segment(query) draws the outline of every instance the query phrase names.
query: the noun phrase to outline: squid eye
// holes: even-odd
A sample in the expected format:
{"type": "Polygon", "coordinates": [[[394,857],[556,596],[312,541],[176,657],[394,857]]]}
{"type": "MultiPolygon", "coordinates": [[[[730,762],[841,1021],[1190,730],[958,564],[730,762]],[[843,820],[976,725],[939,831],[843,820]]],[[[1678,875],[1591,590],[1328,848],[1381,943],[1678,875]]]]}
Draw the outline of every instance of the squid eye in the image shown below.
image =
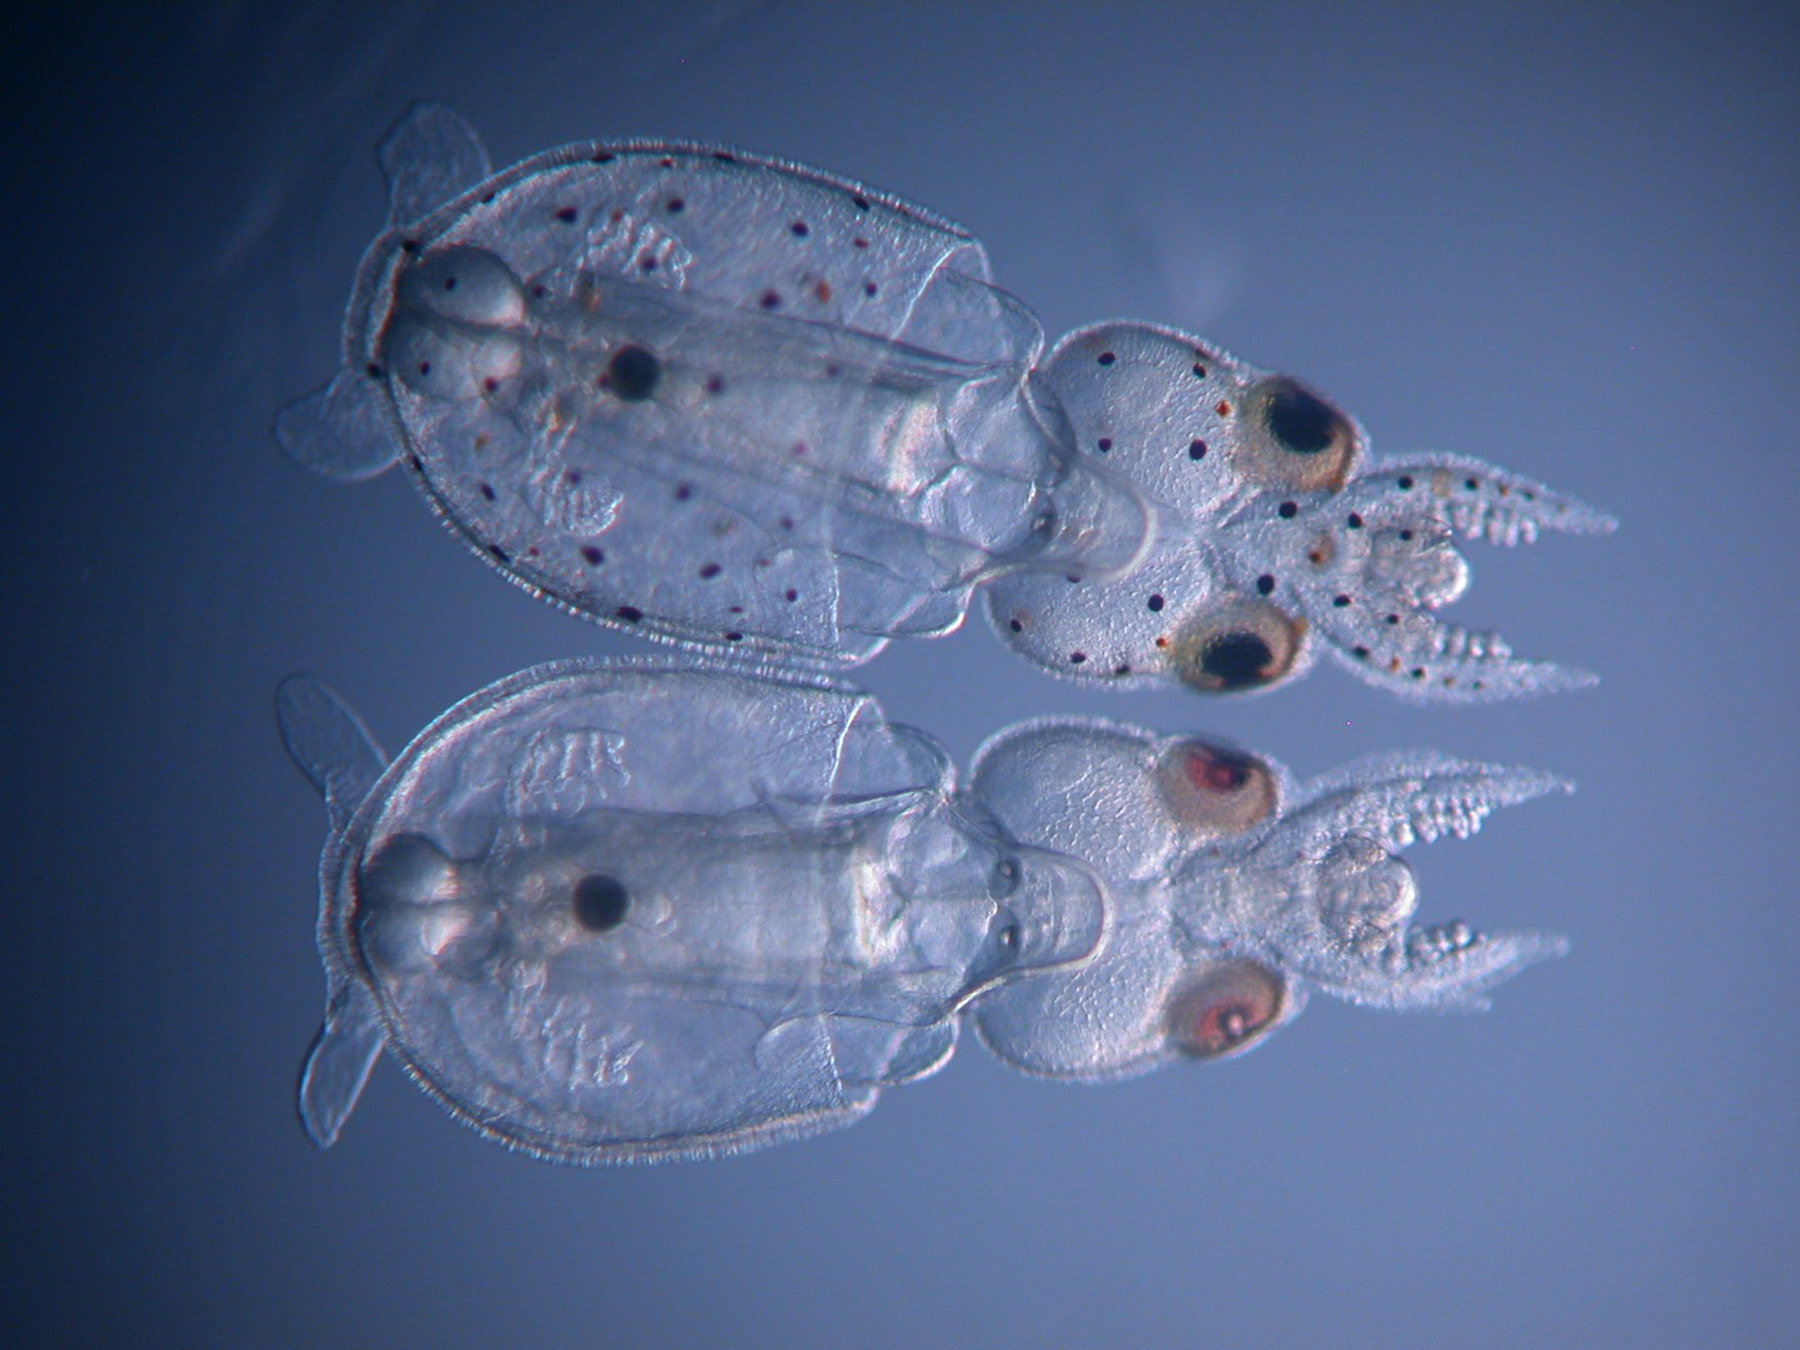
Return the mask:
{"type": "Polygon", "coordinates": [[[1215,1059],[1230,1056],[1250,1047],[1278,1022],[1287,1002],[1286,982],[1271,968],[1250,960],[1236,960],[1213,967],[1175,995],[1168,1008],[1168,1035],[1175,1049],[1195,1059],[1215,1059]]]}
{"type": "Polygon", "coordinates": [[[1176,638],[1175,663],[1179,679],[1203,692],[1232,692],[1266,687],[1287,676],[1302,650],[1306,629],[1304,621],[1289,617],[1270,603],[1240,599],[1190,623],[1176,638]]]}
{"type": "Polygon", "coordinates": [[[1279,792],[1276,777],[1264,762],[1250,755],[1194,739],[1176,744],[1164,754],[1156,774],[1163,801],[1176,821],[1192,833],[1203,837],[1241,833],[1271,816],[1278,805],[1279,792]]]}
{"type": "Polygon", "coordinates": [[[1242,466],[1246,474],[1267,483],[1302,490],[1339,491],[1363,449],[1361,432],[1348,416],[1289,376],[1276,375],[1259,382],[1244,400],[1248,427],[1260,433],[1245,449],[1242,466]]]}

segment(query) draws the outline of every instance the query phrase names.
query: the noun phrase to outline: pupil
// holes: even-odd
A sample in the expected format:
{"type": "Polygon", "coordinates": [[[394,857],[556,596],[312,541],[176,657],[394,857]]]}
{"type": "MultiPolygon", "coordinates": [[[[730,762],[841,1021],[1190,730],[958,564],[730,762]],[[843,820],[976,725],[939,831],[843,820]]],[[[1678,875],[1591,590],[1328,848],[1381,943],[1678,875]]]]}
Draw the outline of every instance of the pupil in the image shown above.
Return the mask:
{"type": "Polygon", "coordinates": [[[1267,642],[1254,632],[1236,631],[1220,635],[1207,644],[1202,654],[1201,663],[1203,671],[1224,689],[1236,689],[1264,682],[1264,672],[1272,662],[1273,654],[1267,642]]]}
{"type": "Polygon", "coordinates": [[[1248,758],[1211,747],[1204,747],[1193,750],[1187,763],[1189,781],[1198,789],[1216,792],[1229,792],[1241,789],[1250,777],[1250,762],[1248,758]]]}
{"type": "Polygon", "coordinates": [[[611,875],[595,873],[584,877],[574,885],[572,900],[574,914],[578,924],[587,931],[599,933],[611,930],[622,922],[629,906],[629,895],[623,884],[611,875]]]}
{"type": "Polygon", "coordinates": [[[1341,418],[1335,409],[1297,384],[1287,382],[1279,385],[1267,401],[1265,416],[1269,432],[1290,452],[1305,455],[1316,454],[1330,447],[1336,438],[1341,418]]]}
{"type": "Polygon", "coordinates": [[[626,345],[616,351],[609,362],[607,370],[609,388],[623,401],[637,402],[649,398],[659,381],[661,371],[659,359],[649,350],[637,345],[626,345]]]}

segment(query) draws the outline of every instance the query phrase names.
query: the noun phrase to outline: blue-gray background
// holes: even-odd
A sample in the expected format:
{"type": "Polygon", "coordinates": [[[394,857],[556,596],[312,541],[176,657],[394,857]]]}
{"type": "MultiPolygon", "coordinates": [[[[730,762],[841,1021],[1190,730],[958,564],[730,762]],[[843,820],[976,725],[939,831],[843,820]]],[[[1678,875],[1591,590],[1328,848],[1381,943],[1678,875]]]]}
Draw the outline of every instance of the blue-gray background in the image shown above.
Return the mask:
{"type": "Polygon", "coordinates": [[[9,662],[11,1217],[19,1326],[70,1343],[500,1345],[824,1344],[1793,1345],[1800,1339],[1795,847],[1796,196],[1800,189],[1795,24],[1768,6],[854,5],[385,5],[171,7],[134,22],[71,12],[12,48],[7,474],[18,646],[9,662]],[[1330,668],[1268,698],[1108,697],[1058,684],[1008,656],[982,627],[888,652],[858,677],[960,757],[1013,717],[1077,710],[1227,734],[1312,774],[1362,752],[1419,743],[1565,771],[1581,794],[1502,813],[1476,841],[1414,850],[1427,916],[1566,931],[1575,954],[1503,988],[1487,1016],[1402,1018],[1324,1002],[1250,1058],[1087,1090],[1016,1078],[969,1044],[942,1076],[894,1092],[856,1129],[724,1163],[583,1172],[516,1158],[456,1127],[384,1062],[336,1151],[315,1154],[292,1120],[292,1077],[323,995],[310,935],[321,807],[278,748],[269,695],[294,668],[329,676],[394,749],[454,698],[531,661],[636,647],[536,604],[464,554],[397,476],[345,489],[291,468],[266,433],[274,410],[330,373],[347,282],[384,209],[371,147],[413,97],[458,105],[503,163],[568,139],[628,133],[726,140],[857,175],[966,221],[1051,332],[1113,314],[1178,323],[1328,391],[1366,422],[1380,451],[1456,448],[1540,477],[1619,513],[1617,537],[1475,553],[1475,585],[1455,616],[1604,673],[1600,690],[1527,704],[1444,711],[1402,707],[1330,668]]]}

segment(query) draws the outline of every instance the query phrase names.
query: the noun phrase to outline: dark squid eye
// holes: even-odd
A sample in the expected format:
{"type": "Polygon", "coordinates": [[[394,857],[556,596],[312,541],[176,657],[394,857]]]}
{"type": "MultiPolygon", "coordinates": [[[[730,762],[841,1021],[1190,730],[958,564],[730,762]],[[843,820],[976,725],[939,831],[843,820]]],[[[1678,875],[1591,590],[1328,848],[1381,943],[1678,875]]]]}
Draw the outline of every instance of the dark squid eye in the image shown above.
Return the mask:
{"type": "Polygon", "coordinates": [[[1186,684],[1205,692],[1235,692],[1265,687],[1281,680],[1291,671],[1304,645],[1305,624],[1266,602],[1239,599],[1193,621],[1177,636],[1175,658],[1177,674],[1186,684]]]}
{"type": "Polygon", "coordinates": [[[1278,805],[1279,789],[1275,774],[1261,760],[1238,751],[1197,740],[1186,740],[1171,747],[1163,756],[1156,774],[1163,801],[1176,821],[1192,833],[1204,837],[1241,833],[1271,816],[1278,805]]]}
{"type": "Polygon", "coordinates": [[[1246,475],[1268,483],[1303,490],[1341,490],[1362,450],[1362,436],[1350,417],[1291,377],[1276,374],[1262,381],[1251,392],[1246,402],[1252,424],[1264,433],[1256,446],[1249,448],[1242,466],[1246,475]]]}
{"type": "Polygon", "coordinates": [[[1176,993],[1168,1009],[1168,1034],[1175,1049],[1196,1060],[1224,1058],[1248,1048],[1279,1021],[1288,1001],[1285,981],[1272,969],[1256,961],[1240,959],[1213,966],[1176,993]]]}

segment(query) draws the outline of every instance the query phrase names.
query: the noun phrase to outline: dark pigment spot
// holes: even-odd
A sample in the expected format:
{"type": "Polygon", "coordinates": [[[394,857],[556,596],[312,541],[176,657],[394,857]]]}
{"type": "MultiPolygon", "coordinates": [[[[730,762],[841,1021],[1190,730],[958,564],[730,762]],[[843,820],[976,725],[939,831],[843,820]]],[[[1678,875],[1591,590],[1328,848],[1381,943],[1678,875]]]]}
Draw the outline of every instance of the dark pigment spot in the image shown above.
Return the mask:
{"type": "Polygon", "coordinates": [[[623,884],[611,875],[592,873],[580,879],[573,888],[572,905],[575,918],[580,927],[590,932],[599,933],[610,931],[622,923],[629,908],[629,895],[623,884]]]}
{"type": "Polygon", "coordinates": [[[627,344],[616,350],[607,366],[607,385],[618,398],[627,402],[636,402],[648,399],[656,388],[661,376],[661,364],[657,357],[646,348],[633,344],[627,344]]]}
{"type": "Polygon", "coordinates": [[[1160,594],[1153,594],[1148,597],[1147,604],[1147,608],[1153,612],[1159,612],[1163,609],[1165,602],[1164,597],[1160,594]]]}
{"type": "Polygon", "coordinates": [[[554,213],[555,219],[564,224],[573,224],[577,218],[577,210],[573,207],[563,207],[554,213]]]}
{"type": "Polygon", "coordinates": [[[615,617],[626,622],[635,624],[641,621],[643,614],[641,610],[633,606],[619,606],[615,611],[615,617]]]}
{"type": "Polygon", "coordinates": [[[1256,580],[1256,589],[1262,595],[1267,596],[1274,590],[1276,582],[1271,574],[1263,574],[1256,580]]]}
{"type": "Polygon", "coordinates": [[[604,560],[604,552],[596,546],[588,545],[581,548],[582,557],[591,566],[600,566],[604,560]]]}
{"type": "Polygon", "coordinates": [[[1203,458],[1207,452],[1207,446],[1204,440],[1196,439],[1190,442],[1188,453],[1190,458],[1197,461],[1203,458]]]}

